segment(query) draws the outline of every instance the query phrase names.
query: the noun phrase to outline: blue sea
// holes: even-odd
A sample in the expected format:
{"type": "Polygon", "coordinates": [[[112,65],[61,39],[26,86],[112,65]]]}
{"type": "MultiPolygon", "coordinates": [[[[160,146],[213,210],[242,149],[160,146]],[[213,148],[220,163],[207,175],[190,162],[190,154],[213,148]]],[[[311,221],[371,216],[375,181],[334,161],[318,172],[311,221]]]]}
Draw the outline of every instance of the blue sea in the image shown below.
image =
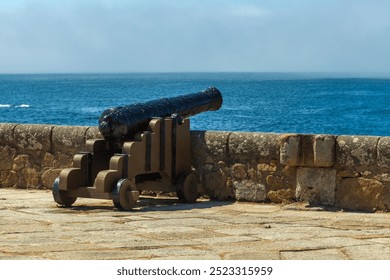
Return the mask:
{"type": "Polygon", "coordinates": [[[224,101],[220,111],[202,113],[191,118],[192,129],[203,130],[298,133],[367,135],[390,136],[390,78],[380,78],[342,74],[288,73],[130,73],[128,74],[62,74],[0,75],[0,122],[67,125],[80,125],[97,126],[100,114],[107,108],[147,101],[164,97],[171,97],[187,93],[197,92],[211,86],[217,87],[222,93],[224,101]]]}

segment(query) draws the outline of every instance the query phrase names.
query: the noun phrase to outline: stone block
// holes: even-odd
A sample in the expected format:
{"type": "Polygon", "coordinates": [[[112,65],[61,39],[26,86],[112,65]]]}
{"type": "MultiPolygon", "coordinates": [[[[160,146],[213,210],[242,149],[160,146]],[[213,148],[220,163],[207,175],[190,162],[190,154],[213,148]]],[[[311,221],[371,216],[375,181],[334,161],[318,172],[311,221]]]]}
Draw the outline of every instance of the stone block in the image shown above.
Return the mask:
{"type": "Polygon", "coordinates": [[[103,139],[103,136],[101,135],[99,130],[97,126],[95,127],[91,126],[90,128],[89,126],[86,132],[86,140],[93,139],[103,139]]]}
{"type": "Polygon", "coordinates": [[[24,181],[20,186],[20,187],[25,188],[35,188],[39,187],[39,175],[38,171],[33,168],[26,168],[21,171],[21,176],[24,180],[24,181]]]}
{"type": "Polygon", "coordinates": [[[296,198],[300,200],[307,201],[313,205],[329,205],[331,206],[335,204],[336,176],[336,170],[327,168],[298,168],[297,173],[296,198]]]}
{"type": "Polygon", "coordinates": [[[281,189],[274,191],[272,190],[268,192],[268,198],[271,202],[276,203],[286,203],[291,202],[295,200],[295,191],[291,189],[281,189]]]}
{"type": "Polygon", "coordinates": [[[41,178],[42,186],[45,188],[51,189],[53,185],[54,181],[59,175],[62,169],[50,169],[43,171],[41,174],[41,178]]]}
{"type": "Polygon", "coordinates": [[[374,176],[373,175],[373,179],[375,179],[382,182],[390,182],[390,173],[381,173],[379,174],[378,174],[374,176]]]}
{"type": "Polygon", "coordinates": [[[295,191],[296,185],[296,173],[297,167],[285,166],[280,172],[270,173],[272,174],[266,176],[265,179],[266,185],[268,190],[276,191],[284,189],[294,189],[295,191]]]}
{"type": "Polygon", "coordinates": [[[340,186],[337,192],[337,206],[344,209],[366,211],[374,211],[381,207],[383,199],[384,186],[383,186],[382,182],[376,180],[360,177],[358,178],[345,178],[341,180],[340,186]]]}
{"type": "Polygon", "coordinates": [[[279,152],[279,148],[280,134],[270,133],[256,133],[234,132],[229,135],[228,144],[228,149],[231,162],[240,163],[256,164],[260,162],[275,162],[280,158],[279,152]]]}
{"type": "Polygon", "coordinates": [[[272,175],[268,175],[266,178],[266,182],[268,187],[272,190],[276,190],[283,189],[290,186],[290,185],[288,182],[286,177],[282,176],[272,175]]]}
{"type": "Polygon", "coordinates": [[[206,131],[191,131],[191,135],[192,155],[195,165],[201,165],[207,163],[211,164],[215,164],[221,161],[227,162],[227,145],[228,137],[230,133],[226,132],[206,131]]]}
{"type": "Polygon", "coordinates": [[[11,123],[0,123],[0,146],[5,146],[10,145],[8,146],[13,146],[14,142],[14,128],[19,124],[11,123]]]}
{"type": "Polygon", "coordinates": [[[275,172],[277,170],[277,166],[275,164],[269,163],[271,164],[265,163],[260,163],[257,165],[257,169],[262,172],[275,172]]]}
{"type": "Polygon", "coordinates": [[[247,169],[247,176],[248,174],[247,178],[254,181],[258,181],[261,180],[262,175],[260,171],[257,170],[257,168],[252,168],[252,167],[247,169]]]}
{"type": "Polygon", "coordinates": [[[234,197],[234,193],[231,186],[227,186],[228,171],[226,164],[228,158],[227,151],[227,141],[229,133],[227,132],[199,131],[191,131],[192,164],[195,169],[205,188],[206,194],[213,198],[221,200],[234,197]]]}
{"type": "Polygon", "coordinates": [[[42,158],[41,166],[44,167],[53,167],[55,164],[55,156],[52,154],[48,152],[47,151],[44,155],[43,160],[42,158]]]}
{"type": "Polygon", "coordinates": [[[289,166],[285,166],[282,170],[282,174],[285,176],[290,177],[295,179],[296,177],[296,175],[298,167],[289,166]]]}
{"type": "Polygon", "coordinates": [[[336,153],[337,155],[336,162],[339,167],[349,167],[353,168],[366,167],[372,167],[377,166],[377,146],[379,137],[371,136],[338,136],[336,142],[337,151],[336,153]]]}
{"type": "Polygon", "coordinates": [[[244,164],[234,164],[231,169],[232,170],[232,174],[234,178],[241,179],[246,179],[248,177],[247,168],[244,164]]]}
{"type": "Polygon", "coordinates": [[[17,184],[18,176],[16,172],[11,170],[7,170],[9,171],[1,171],[0,176],[0,186],[3,187],[12,187],[16,185],[17,184]]]}
{"type": "Polygon", "coordinates": [[[8,170],[12,169],[13,161],[15,154],[15,149],[12,148],[8,146],[0,146],[0,171],[8,170]]]}
{"type": "Polygon", "coordinates": [[[378,142],[377,149],[378,166],[381,167],[389,169],[390,167],[390,137],[381,137],[378,142]]]}
{"type": "Polygon", "coordinates": [[[281,137],[280,152],[280,160],[281,164],[289,166],[314,167],[329,167],[334,164],[335,152],[335,138],[331,135],[300,135],[293,134],[289,135],[285,135],[281,137]]]}
{"type": "Polygon", "coordinates": [[[53,126],[45,125],[36,125],[23,124],[17,125],[14,129],[14,137],[15,143],[18,149],[22,151],[26,150],[37,151],[49,151],[51,148],[51,135],[53,126]]]}
{"type": "Polygon", "coordinates": [[[264,202],[266,200],[267,196],[266,191],[266,187],[262,184],[248,180],[244,180],[242,181],[234,181],[233,184],[234,189],[235,193],[235,198],[240,201],[260,202],[264,202]]]}
{"type": "Polygon", "coordinates": [[[299,153],[300,155],[300,136],[298,135],[285,135],[281,138],[280,153],[280,162],[282,165],[295,166],[299,166],[300,162],[299,153]]]}
{"type": "Polygon", "coordinates": [[[27,155],[18,155],[18,156],[14,158],[12,168],[12,170],[16,172],[20,172],[24,170],[25,168],[30,167],[30,157],[27,155]]]}
{"type": "Polygon", "coordinates": [[[60,152],[56,152],[53,167],[58,168],[65,168],[72,167],[73,165],[73,159],[74,155],[78,152],[72,153],[67,152],[66,154],[60,152]]]}
{"type": "Polygon", "coordinates": [[[221,200],[231,199],[235,197],[233,186],[232,182],[228,175],[226,168],[222,168],[213,172],[205,173],[203,179],[205,193],[211,197],[212,199],[221,200]]]}
{"type": "Polygon", "coordinates": [[[86,139],[85,141],[86,133],[89,127],[83,126],[57,126],[53,128],[52,135],[52,140],[53,150],[55,154],[59,152],[68,156],[71,157],[75,154],[85,149],[85,145],[86,139]]]}
{"type": "Polygon", "coordinates": [[[314,153],[314,159],[313,166],[320,167],[329,167],[333,166],[335,159],[335,140],[334,136],[330,135],[318,135],[314,136],[314,143],[313,147],[314,153]]]}

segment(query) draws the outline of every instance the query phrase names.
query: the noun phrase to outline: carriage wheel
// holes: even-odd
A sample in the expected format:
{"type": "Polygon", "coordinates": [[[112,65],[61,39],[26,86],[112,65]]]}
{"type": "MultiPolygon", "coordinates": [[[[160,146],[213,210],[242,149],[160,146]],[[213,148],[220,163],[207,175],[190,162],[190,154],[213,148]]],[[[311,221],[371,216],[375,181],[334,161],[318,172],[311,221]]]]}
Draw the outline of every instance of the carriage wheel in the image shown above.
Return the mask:
{"type": "Polygon", "coordinates": [[[53,184],[52,193],[54,199],[56,203],[62,206],[69,207],[77,200],[77,197],[72,197],[68,196],[66,191],[62,190],[59,189],[59,185],[60,177],[57,177],[54,182],[53,184]]]}
{"type": "Polygon", "coordinates": [[[120,179],[114,187],[112,193],[113,202],[116,208],[120,210],[126,210],[124,211],[132,210],[136,204],[139,197],[139,191],[137,191],[136,187],[134,182],[127,179],[120,179]]]}
{"type": "Polygon", "coordinates": [[[177,195],[180,200],[187,203],[193,203],[198,199],[199,195],[197,188],[197,179],[194,173],[184,173],[179,175],[178,182],[178,186],[177,195]]]}

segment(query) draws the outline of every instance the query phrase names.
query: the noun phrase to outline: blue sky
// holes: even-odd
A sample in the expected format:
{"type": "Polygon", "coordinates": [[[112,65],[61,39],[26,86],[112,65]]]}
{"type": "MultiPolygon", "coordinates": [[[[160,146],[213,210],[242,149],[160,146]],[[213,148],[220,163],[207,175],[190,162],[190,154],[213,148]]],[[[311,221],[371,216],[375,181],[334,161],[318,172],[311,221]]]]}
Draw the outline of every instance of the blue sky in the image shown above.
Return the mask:
{"type": "Polygon", "coordinates": [[[213,71],[310,72],[377,72],[390,73],[390,1],[386,0],[240,0],[105,0],[50,0],[1,0],[0,5],[0,73],[103,72],[172,72],[213,71]]]}

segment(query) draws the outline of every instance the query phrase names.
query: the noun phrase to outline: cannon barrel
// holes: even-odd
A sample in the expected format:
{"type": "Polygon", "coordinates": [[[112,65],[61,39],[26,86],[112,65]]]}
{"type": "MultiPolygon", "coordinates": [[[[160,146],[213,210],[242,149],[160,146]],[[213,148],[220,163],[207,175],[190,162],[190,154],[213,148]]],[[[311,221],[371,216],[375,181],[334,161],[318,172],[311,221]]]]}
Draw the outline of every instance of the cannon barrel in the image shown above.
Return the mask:
{"type": "Polygon", "coordinates": [[[183,117],[188,117],[202,112],[218,110],[222,104],[222,96],[219,90],[213,86],[203,91],[179,96],[171,98],[163,98],[156,100],[130,105],[112,108],[105,110],[101,115],[99,119],[99,131],[105,139],[111,142],[118,142],[133,139],[136,133],[147,129],[148,124],[151,119],[155,117],[168,117],[174,114],[177,114],[183,117]]]}

